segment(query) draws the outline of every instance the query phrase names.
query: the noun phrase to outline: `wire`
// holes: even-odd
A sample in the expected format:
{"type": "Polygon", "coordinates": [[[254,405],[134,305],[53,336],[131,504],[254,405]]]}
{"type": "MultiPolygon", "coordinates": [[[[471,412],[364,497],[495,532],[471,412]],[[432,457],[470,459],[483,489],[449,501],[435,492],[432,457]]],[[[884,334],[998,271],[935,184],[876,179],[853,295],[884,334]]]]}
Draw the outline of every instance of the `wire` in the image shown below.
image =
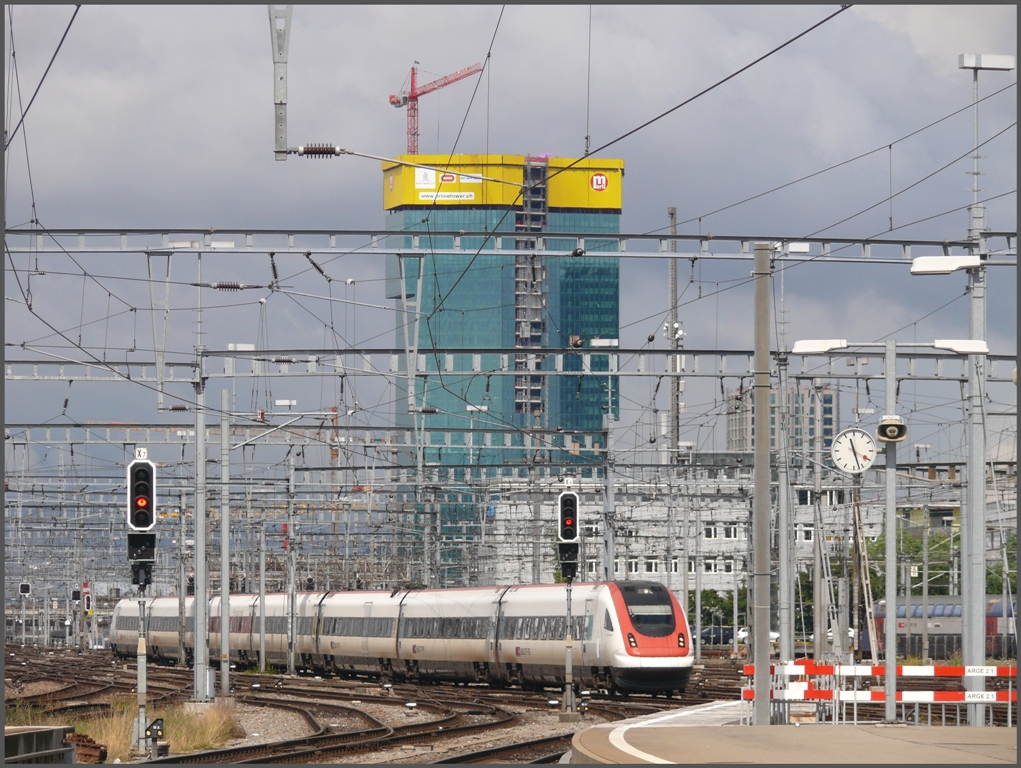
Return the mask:
{"type": "Polygon", "coordinates": [[[80,4],[75,6],[75,10],[61,39],[28,105],[23,111],[18,124],[10,135],[5,137],[5,152],[16,134],[21,127],[27,114],[33,103],[65,39],[81,6],[80,4]]]}
{"type": "MultiPolygon", "coordinates": [[[[664,112],[597,148],[590,154],[596,154],[651,125],[715,89],[773,55],[850,8],[852,5],[844,5],[837,11],[764,54],[743,67],[664,112]]],[[[488,236],[458,278],[429,315],[431,317],[443,304],[470,268],[481,252],[489,238],[488,236]]],[[[547,177],[546,182],[578,164],[583,158],[578,158],[547,177]]],[[[508,208],[494,229],[498,229],[510,213],[512,208],[508,208]]],[[[520,190],[512,206],[522,197],[524,190],[520,190]]]]}
{"type": "Polygon", "coordinates": [[[1017,125],[1015,121],[989,138],[948,163],[897,192],[858,212],[839,221],[808,234],[804,237],[813,237],[861,215],[906,192],[965,158],[970,156],[980,148],[990,142],[1017,125]]]}
{"type": "MultiPolygon", "coordinates": [[[[681,221],[678,225],[690,223],[711,216],[765,196],[870,156],[885,149],[889,148],[931,128],[960,113],[974,108],[976,102],[969,102],[967,105],[948,114],[893,141],[848,159],[744,199],[703,214],[681,221]]],[[[978,100],[980,102],[993,97],[1010,88],[1016,87],[1016,83],[1012,83],[978,100]]],[[[667,230],[670,225],[653,230],[645,234],[652,234],[667,230]]]]}

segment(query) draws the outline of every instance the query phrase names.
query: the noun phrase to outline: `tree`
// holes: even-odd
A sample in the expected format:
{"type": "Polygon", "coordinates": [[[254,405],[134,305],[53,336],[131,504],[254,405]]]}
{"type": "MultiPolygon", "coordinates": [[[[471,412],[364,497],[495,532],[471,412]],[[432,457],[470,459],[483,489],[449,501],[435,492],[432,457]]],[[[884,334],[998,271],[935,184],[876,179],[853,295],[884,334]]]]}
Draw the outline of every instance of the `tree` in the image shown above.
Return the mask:
{"type": "MultiPolygon", "coordinates": [[[[1006,542],[1008,569],[1010,576],[1008,587],[1011,596],[1016,598],[1017,592],[1017,534],[1013,532],[1006,542]]],[[[987,572],[987,594],[1001,594],[1003,589],[1003,572],[1002,549],[997,554],[997,561],[989,564],[987,572]]]]}
{"type": "MultiPolygon", "coordinates": [[[[960,535],[949,529],[930,530],[928,541],[929,555],[929,595],[949,595],[951,566],[959,569],[960,535]]],[[[921,528],[902,526],[897,533],[897,570],[898,594],[902,593],[904,585],[901,573],[901,563],[906,561],[909,566],[916,566],[918,575],[911,577],[912,595],[922,595],[923,551],[924,540],[921,528]]],[[[885,600],[885,533],[875,541],[868,544],[867,549],[870,567],[870,577],[874,601],[885,600]]]]}

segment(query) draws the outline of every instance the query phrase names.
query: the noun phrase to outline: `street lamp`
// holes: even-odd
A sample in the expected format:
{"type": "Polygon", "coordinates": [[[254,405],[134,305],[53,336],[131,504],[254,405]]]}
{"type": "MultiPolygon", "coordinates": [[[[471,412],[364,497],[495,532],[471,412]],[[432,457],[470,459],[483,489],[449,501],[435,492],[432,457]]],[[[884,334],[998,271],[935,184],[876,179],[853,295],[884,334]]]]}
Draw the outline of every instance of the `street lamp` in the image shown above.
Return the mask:
{"type": "MultiPolygon", "coordinates": [[[[894,722],[896,718],[896,593],[897,584],[896,563],[896,441],[888,441],[886,451],[885,481],[886,488],[885,531],[885,579],[886,619],[884,624],[885,678],[885,721],[894,722]]],[[[984,355],[987,351],[984,341],[949,339],[943,339],[930,343],[907,342],[899,344],[892,338],[883,343],[851,343],[840,340],[801,340],[793,345],[792,354],[811,355],[825,355],[848,348],[885,348],[885,373],[886,395],[884,420],[896,420],[896,350],[898,346],[911,347],[929,347],[948,350],[957,354],[984,355]]]]}
{"type": "MultiPolygon", "coordinates": [[[[980,357],[986,350],[969,351],[969,401],[970,415],[967,433],[968,459],[967,515],[961,516],[962,552],[966,566],[962,570],[962,655],[965,666],[983,665],[985,661],[984,621],[985,589],[985,427],[982,401],[985,391],[985,361],[980,357]]],[[[969,208],[969,236],[971,253],[966,256],[922,257],[912,262],[911,274],[949,274],[960,269],[967,269],[970,310],[970,335],[977,343],[985,338],[986,247],[984,237],[986,230],[985,207],[979,203],[979,163],[978,74],[980,70],[1011,71],[1015,69],[1015,57],[1008,55],[978,54],[960,54],[957,68],[973,70],[973,200],[969,208]]],[[[977,704],[968,704],[969,725],[984,726],[984,706],[977,704]]],[[[984,682],[979,678],[964,678],[967,690],[984,690],[984,682]]]]}

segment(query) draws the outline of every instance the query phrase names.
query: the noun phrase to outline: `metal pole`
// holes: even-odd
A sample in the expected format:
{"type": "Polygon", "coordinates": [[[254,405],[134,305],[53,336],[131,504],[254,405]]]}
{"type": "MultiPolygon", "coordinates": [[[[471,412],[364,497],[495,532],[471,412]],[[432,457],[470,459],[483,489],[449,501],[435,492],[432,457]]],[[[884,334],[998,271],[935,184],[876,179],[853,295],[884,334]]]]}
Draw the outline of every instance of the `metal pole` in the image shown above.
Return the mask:
{"type": "MultiPolygon", "coordinates": [[[[670,377],[669,441],[669,464],[676,464],[679,454],[679,412],[680,380],[676,375],[670,377]]],[[[669,258],[669,290],[670,304],[668,336],[670,350],[679,349],[679,330],[677,304],[677,258],[669,258]]],[[[671,235],[677,235],[676,208],[668,207],[671,235]]],[[[675,353],[671,358],[669,369],[672,373],[679,373],[678,357],[675,353]]],[[[677,240],[670,240],[669,249],[671,253],[677,253],[677,240]]]]}
{"type": "Polygon", "coordinates": [[[26,607],[25,596],[21,594],[21,627],[22,631],[21,644],[22,648],[26,646],[26,607]]]}
{"type": "MultiPolygon", "coordinates": [[[[681,539],[683,556],[682,563],[682,576],[683,606],[686,617],[690,611],[689,596],[689,566],[690,556],[689,543],[690,539],[689,520],[689,514],[690,496],[682,497],[684,499],[683,508],[683,523],[681,539]]],[[[696,654],[699,646],[696,642],[696,654]]]]}
{"type": "Polygon", "coordinates": [[[777,357],[778,374],[777,416],[779,441],[778,470],[778,529],[779,603],[778,612],[780,652],[780,659],[791,661],[794,657],[793,634],[793,575],[797,573],[793,560],[790,535],[788,454],[787,425],[787,385],[786,374],[788,357],[782,349],[777,357]]]}
{"type": "Polygon", "coordinates": [[[929,505],[923,505],[923,548],[922,552],[923,558],[922,591],[922,654],[923,664],[931,657],[928,650],[928,611],[929,561],[929,505]]]}
{"type": "Polygon", "coordinates": [[[602,561],[603,581],[614,581],[615,539],[613,525],[613,517],[615,509],[613,476],[612,435],[612,402],[605,416],[605,423],[606,439],[604,465],[604,500],[602,516],[602,530],[603,544],[602,561]]]}
{"type": "MultiPolygon", "coordinates": [[[[961,540],[964,566],[962,570],[963,618],[963,640],[967,638],[963,652],[965,666],[980,666],[985,664],[986,526],[985,501],[985,430],[983,400],[985,388],[985,360],[983,355],[970,355],[969,360],[969,411],[967,473],[967,529],[961,540]]],[[[970,334],[972,339],[985,339],[985,267],[969,270],[970,316],[970,334]]],[[[984,726],[984,704],[968,704],[968,725],[984,726]]],[[[966,690],[984,690],[985,680],[979,677],[966,677],[965,683],[966,690]]]]}
{"type": "Polygon", "coordinates": [[[287,531],[285,535],[285,540],[287,544],[288,610],[287,622],[288,634],[287,674],[295,675],[295,620],[296,598],[296,582],[294,550],[293,512],[294,508],[294,464],[292,456],[287,456],[286,464],[288,479],[287,531]]]}
{"type": "Polygon", "coordinates": [[[541,584],[541,558],[540,541],[541,533],[540,502],[537,478],[536,456],[533,454],[532,462],[529,468],[529,493],[532,503],[532,584],[541,584]]]}
{"type": "Polygon", "coordinates": [[[178,558],[179,584],[178,593],[178,653],[179,665],[183,668],[186,663],[186,654],[185,637],[187,628],[186,621],[186,562],[185,558],[186,548],[186,526],[185,501],[183,491],[178,498],[179,529],[178,540],[178,558]]]}
{"type": "MultiPolygon", "coordinates": [[[[896,593],[897,585],[896,562],[896,442],[886,442],[885,488],[886,492],[885,531],[885,583],[886,616],[884,624],[885,646],[885,720],[889,723],[896,722],[896,593]]],[[[885,360],[886,412],[892,415],[896,413],[896,340],[888,339],[886,343],[885,360]]]]}
{"type": "Polygon", "coordinates": [[[738,627],[739,621],[739,576],[738,559],[735,555],[733,562],[733,573],[734,577],[733,590],[733,647],[735,659],[739,653],[738,627]]]}
{"type": "Polygon", "coordinates": [[[266,635],[265,631],[266,617],[266,530],[264,522],[260,522],[260,560],[259,583],[259,661],[260,674],[266,672],[266,635]]]}
{"type": "MultiPolygon", "coordinates": [[[[137,752],[145,754],[146,750],[146,740],[145,736],[146,722],[146,657],[145,620],[145,599],[139,599],[139,634],[136,657],[137,677],[136,687],[137,695],[138,714],[136,723],[136,744],[137,752]]],[[[144,590],[144,586],[140,589],[144,590]]]]}
{"type": "Polygon", "coordinates": [[[573,673],[572,612],[572,580],[569,576],[566,581],[566,616],[567,622],[565,648],[566,660],[566,680],[564,698],[564,713],[575,713],[573,673]]]}
{"type": "Polygon", "coordinates": [[[194,648],[194,675],[193,696],[195,701],[208,701],[206,672],[208,653],[208,595],[206,549],[206,425],[204,381],[203,375],[204,357],[200,351],[198,355],[199,368],[195,385],[196,392],[195,437],[196,442],[195,453],[196,492],[193,516],[195,543],[194,648]]]}
{"type": "Polygon", "coordinates": [[[770,245],[764,242],[756,242],[754,248],[755,367],[754,382],[754,453],[753,550],[754,588],[753,628],[754,634],[753,650],[755,668],[753,684],[756,695],[754,702],[754,725],[770,725],[769,670],[769,591],[770,551],[769,533],[771,512],[770,487],[769,423],[769,388],[770,367],[769,344],[769,311],[770,245]]]}
{"type": "Polygon", "coordinates": [[[821,417],[822,409],[818,386],[814,386],[812,391],[813,405],[817,425],[812,439],[813,445],[813,579],[813,605],[814,643],[813,656],[817,662],[826,654],[826,642],[828,607],[828,585],[824,583],[822,559],[823,531],[821,507],[822,487],[822,424],[821,417]]]}
{"type": "Polygon", "coordinates": [[[695,584],[695,634],[697,641],[695,648],[695,664],[701,663],[701,656],[702,642],[701,638],[702,622],[701,600],[702,590],[702,565],[700,556],[701,548],[701,505],[696,500],[695,515],[695,530],[693,536],[695,543],[694,562],[695,584]]]}
{"type": "MultiPolygon", "coordinates": [[[[962,655],[965,666],[980,666],[985,664],[985,606],[986,602],[985,521],[985,428],[982,401],[985,390],[985,361],[983,355],[969,355],[969,421],[967,443],[967,496],[966,515],[962,514],[961,554],[962,558],[962,655]]],[[[969,209],[969,237],[980,256],[984,256],[985,207],[979,204],[979,168],[978,67],[973,71],[973,133],[975,150],[973,156],[973,202],[969,209]]],[[[984,341],[986,320],[985,301],[986,284],[985,265],[968,270],[970,338],[984,341]]],[[[967,704],[968,725],[983,726],[985,707],[981,704],[967,704]]],[[[967,676],[963,681],[967,691],[985,690],[984,678],[967,676]]]]}
{"type": "Polygon", "coordinates": [[[220,449],[221,486],[220,501],[221,541],[220,573],[221,591],[220,621],[221,629],[220,654],[221,695],[225,700],[230,694],[229,668],[230,646],[230,504],[229,500],[230,482],[230,391],[222,388],[220,403],[220,420],[221,444],[220,449]]]}

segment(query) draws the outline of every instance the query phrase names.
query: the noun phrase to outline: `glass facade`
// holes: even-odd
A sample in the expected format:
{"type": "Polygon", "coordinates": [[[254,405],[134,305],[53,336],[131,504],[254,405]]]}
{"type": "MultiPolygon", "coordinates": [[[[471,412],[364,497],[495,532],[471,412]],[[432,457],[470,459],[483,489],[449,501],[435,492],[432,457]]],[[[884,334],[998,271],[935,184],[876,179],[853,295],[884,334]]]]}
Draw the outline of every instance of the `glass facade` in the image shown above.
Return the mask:
{"type": "MultiPolygon", "coordinates": [[[[611,393],[606,393],[607,377],[583,374],[583,354],[590,355],[590,373],[609,371],[608,354],[587,344],[594,339],[617,339],[619,328],[619,260],[585,255],[548,257],[538,265],[543,306],[543,347],[565,349],[581,343],[577,354],[564,355],[563,371],[579,375],[551,376],[543,394],[544,412],[539,417],[522,406],[521,398],[543,390],[542,376],[486,376],[485,371],[500,370],[503,363],[513,370],[514,360],[503,361],[494,353],[439,355],[430,350],[457,348],[482,350],[515,347],[516,306],[515,272],[522,267],[511,255],[486,255],[497,246],[493,239],[460,238],[461,251],[454,251],[454,238],[429,236],[430,231],[489,231],[499,234],[503,251],[515,249],[515,209],[449,206],[400,209],[386,214],[386,230],[417,233],[390,237],[386,247],[396,249],[417,247],[428,252],[422,257],[403,256],[404,292],[421,314],[418,337],[420,372],[415,408],[435,409],[439,412],[417,415],[434,432],[425,448],[424,463],[451,466],[457,479],[463,479],[463,466],[481,467],[502,465],[522,454],[505,448],[524,445],[523,434],[515,429],[531,427],[594,432],[601,430],[607,401],[618,411],[617,378],[610,378],[611,393]],[[462,430],[494,430],[465,439],[462,430]]],[[[546,231],[619,234],[619,211],[549,211],[546,231]]],[[[397,429],[413,430],[416,414],[410,412],[406,380],[397,379],[395,414],[397,429]]],[[[386,295],[401,309],[401,256],[387,254],[386,295]]],[[[572,461],[572,451],[599,446],[598,435],[586,446],[564,445],[564,436],[557,434],[555,459],[572,461]]],[[[545,237],[545,249],[571,251],[578,245],[576,239],[530,234],[545,237]]],[[[618,241],[586,239],[585,253],[616,251],[618,241]]],[[[405,347],[405,316],[397,313],[396,348],[405,347]]],[[[542,369],[553,369],[553,359],[543,360],[539,349],[531,348],[522,353],[539,354],[535,363],[542,369]]],[[[413,466],[416,460],[408,450],[399,463],[413,466]]]]}

